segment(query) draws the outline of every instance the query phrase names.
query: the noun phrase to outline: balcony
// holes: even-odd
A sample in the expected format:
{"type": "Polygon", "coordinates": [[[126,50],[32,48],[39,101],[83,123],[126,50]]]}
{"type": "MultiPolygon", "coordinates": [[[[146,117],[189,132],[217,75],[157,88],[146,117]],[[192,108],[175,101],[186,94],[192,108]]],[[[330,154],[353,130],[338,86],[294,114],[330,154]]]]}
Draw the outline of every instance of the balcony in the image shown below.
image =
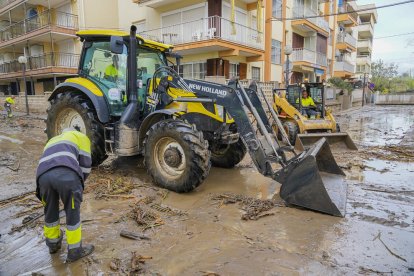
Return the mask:
{"type": "Polygon", "coordinates": [[[316,16],[317,14],[316,12],[306,7],[302,6],[293,6],[293,15],[295,18],[295,20],[292,20],[292,26],[302,30],[303,31],[307,32],[311,31],[315,31],[320,33],[328,37],[330,32],[329,23],[325,19],[321,17],[302,19],[304,17],[312,16],[316,16]]]}
{"type": "Polygon", "coordinates": [[[357,43],[357,39],[355,38],[351,35],[347,33],[339,33],[337,37],[337,45],[336,43],[337,49],[344,51],[352,52],[356,51],[357,43]]]}
{"type": "Polygon", "coordinates": [[[32,17],[23,20],[0,30],[0,48],[9,46],[50,32],[66,35],[74,35],[78,29],[78,17],[75,15],[61,12],[54,10],[47,10],[47,11],[32,17]]]}
{"type": "MultiPolygon", "coordinates": [[[[132,0],[132,2],[140,5],[141,6],[145,6],[153,8],[157,8],[164,7],[168,5],[175,4],[181,2],[183,2],[179,0],[132,0]]],[[[257,3],[257,0],[241,0],[240,2],[248,4],[255,3],[257,3]]],[[[196,3],[195,1],[192,3],[196,3]]]]}
{"type": "Polygon", "coordinates": [[[9,10],[13,7],[22,3],[26,2],[26,0],[0,0],[0,14],[4,13],[4,12],[9,10]]]}
{"type": "Polygon", "coordinates": [[[264,42],[263,33],[239,23],[233,23],[229,20],[218,16],[207,17],[192,21],[142,32],[138,33],[145,38],[165,43],[174,45],[177,52],[191,54],[199,52],[206,52],[207,47],[212,51],[230,51],[234,50],[235,55],[254,56],[259,54],[263,54],[264,46],[264,42]]]}
{"type": "Polygon", "coordinates": [[[358,40],[358,45],[357,43],[358,51],[365,52],[371,52],[372,50],[372,43],[370,39],[365,39],[361,40],[358,40]]]}
{"type": "Polygon", "coordinates": [[[316,52],[308,49],[303,48],[299,48],[297,49],[293,49],[293,52],[290,57],[292,59],[290,60],[294,62],[294,65],[307,65],[316,68],[326,67],[327,65],[327,58],[325,54],[316,52]]]}
{"type": "Polygon", "coordinates": [[[339,7],[339,13],[347,12],[351,12],[346,14],[341,14],[337,16],[337,22],[340,22],[344,24],[345,26],[350,27],[356,26],[358,23],[358,15],[350,4],[346,3],[343,6],[339,7]]]}
{"type": "Polygon", "coordinates": [[[365,22],[358,25],[358,38],[361,39],[368,39],[372,38],[374,33],[373,28],[373,27],[370,22],[365,22]]]}
{"type": "MultiPolygon", "coordinates": [[[[47,53],[37,56],[28,57],[27,68],[26,76],[34,76],[52,74],[64,74],[73,75],[77,74],[77,70],[79,61],[79,55],[77,54],[55,52],[53,53],[47,53]]],[[[0,64],[0,79],[10,79],[20,77],[22,73],[22,65],[16,60],[0,64]]]]}
{"type": "Polygon", "coordinates": [[[352,64],[348,61],[335,61],[334,64],[334,76],[337,77],[347,78],[352,76],[355,72],[355,65],[352,64]]]}
{"type": "Polygon", "coordinates": [[[356,63],[359,65],[371,64],[371,57],[368,55],[358,55],[357,58],[356,63]]]}

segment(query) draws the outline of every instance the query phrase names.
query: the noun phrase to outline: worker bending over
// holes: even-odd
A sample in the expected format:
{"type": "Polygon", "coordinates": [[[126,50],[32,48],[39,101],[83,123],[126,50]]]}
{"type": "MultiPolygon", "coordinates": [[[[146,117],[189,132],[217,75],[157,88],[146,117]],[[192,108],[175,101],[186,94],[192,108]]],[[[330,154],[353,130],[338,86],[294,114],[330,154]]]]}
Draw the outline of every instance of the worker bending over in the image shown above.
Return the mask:
{"type": "MultiPolygon", "coordinates": [[[[318,113],[312,108],[316,108],[316,106],[312,98],[309,95],[305,88],[302,92],[301,102],[301,106],[304,107],[301,111],[301,114],[306,116],[309,118],[313,117],[318,113]]],[[[299,99],[298,100],[297,98],[296,103],[299,103],[299,99]]]]}
{"type": "Polygon", "coordinates": [[[9,118],[13,117],[12,110],[12,105],[15,104],[15,100],[14,102],[15,96],[10,96],[12,97],[7,97],[4,103],[4,106],[7,113],[7,117],[9,118]]]}
{"type": "Polygon", "coordinates": [[[60,228],[59,215],[59,198],[62,200],[66,217],[66,238],[68,246],[68,252],[66,262],[73,262],[92,253],[94,249],[94,245],[82,245],[81,223],[80,216],[80,206],[82,201],[84,182],[88,176],[91,170],[91,143],[87,136],[73,128],[69,128],[64,130],[62,134],[50,139],[46,145],[38,166],[37,173],[37,185],[36,194],[44,206],[45,219],[44,234],[50,254],[56,253],[61,247],[63,236],[63,232],[60,228]]]}

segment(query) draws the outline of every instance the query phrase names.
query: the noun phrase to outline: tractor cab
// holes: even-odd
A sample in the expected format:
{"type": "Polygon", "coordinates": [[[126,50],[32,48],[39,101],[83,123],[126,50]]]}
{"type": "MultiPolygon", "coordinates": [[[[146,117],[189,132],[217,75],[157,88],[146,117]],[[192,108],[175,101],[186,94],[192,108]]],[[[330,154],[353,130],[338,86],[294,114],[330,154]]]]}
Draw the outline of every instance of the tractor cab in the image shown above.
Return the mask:
{"type": "MultiPolygon", "coordinates": [[[[84,41],[84,47],[80,61],[79,70],[79,76],[83,78],[85,82],[89,82],[96,86],[105,94],[109,107],[111,116],[121,116],[128,103],[127,99],[128,67],[128,43],[123,43],[115,54],[111,45],[111,37],[116,37],[127,42],[129,38],[128,32],[111,31],[95,33],[94,31],[88,30],[78,32],[78,36],[84,41]]],[[[137,94],[140,111],[143,111],[146,100],[148,85],[156,70],[160,67],[167,66],[166,52],[170,51],[171,46],[145,40],[137,35],[138,42],[136,53],[137,59],[137,94]]]]}

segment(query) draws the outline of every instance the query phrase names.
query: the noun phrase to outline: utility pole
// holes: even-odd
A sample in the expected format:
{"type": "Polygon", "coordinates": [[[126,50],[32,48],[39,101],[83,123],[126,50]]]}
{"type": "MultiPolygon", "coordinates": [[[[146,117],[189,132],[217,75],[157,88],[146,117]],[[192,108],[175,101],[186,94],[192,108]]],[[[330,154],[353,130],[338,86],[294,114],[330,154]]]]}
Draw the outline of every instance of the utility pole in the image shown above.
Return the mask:
{"type": "Polygon", "coordinates": [[[366,81],[366,77],[367,73],[364,73],[363,83],[363,87],[362,102],[362,106],[366,105],[365,104],[365,97],[366,81]]]}

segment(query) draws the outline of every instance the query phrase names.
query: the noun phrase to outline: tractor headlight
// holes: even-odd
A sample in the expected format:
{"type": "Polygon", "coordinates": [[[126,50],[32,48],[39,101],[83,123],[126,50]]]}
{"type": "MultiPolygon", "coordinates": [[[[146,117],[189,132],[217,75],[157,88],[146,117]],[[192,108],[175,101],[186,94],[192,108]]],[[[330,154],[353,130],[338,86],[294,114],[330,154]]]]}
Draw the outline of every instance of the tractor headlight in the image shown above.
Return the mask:
{"type": "Polygon", "coordinates": [[[223,106],[216,105],[217,110],[218,114],[219,117],[223,118],[224,113],[224,109],[223,106]]]}

